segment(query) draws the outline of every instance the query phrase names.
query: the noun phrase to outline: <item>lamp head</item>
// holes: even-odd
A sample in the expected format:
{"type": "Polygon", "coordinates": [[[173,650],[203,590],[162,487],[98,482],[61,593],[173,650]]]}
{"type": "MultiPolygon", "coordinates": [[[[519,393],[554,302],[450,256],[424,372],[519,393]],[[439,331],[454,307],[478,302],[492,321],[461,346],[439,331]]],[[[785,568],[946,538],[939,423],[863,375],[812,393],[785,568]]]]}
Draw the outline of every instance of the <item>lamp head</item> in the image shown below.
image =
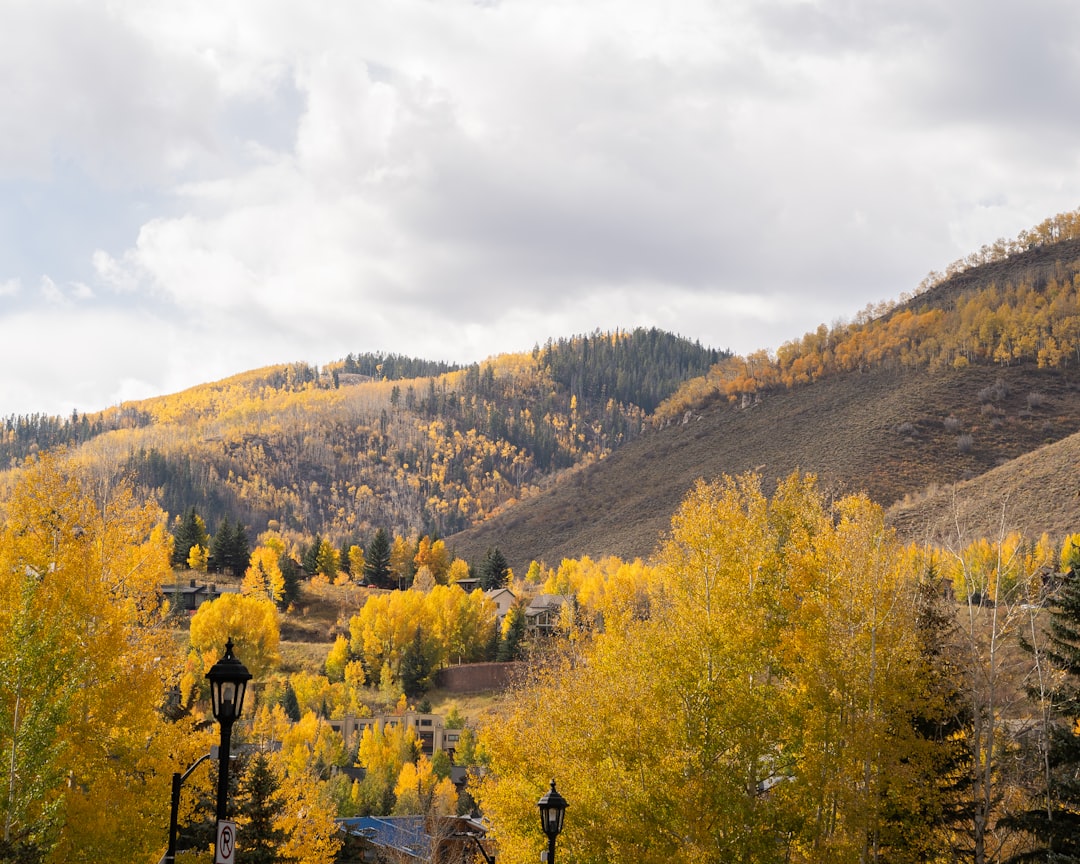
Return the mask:
{"type": "Polygon", "coordinates": [[[542,828],[546,836],[552,840],[562,831],[565,812],[568,806],[568,802],[556,789],[555,779],[551,779],[550,790],[541,797],[538,803],[542,828]]]}
{"type": "Polygon", "coordinates": [[[233,643],[230,637],[226,645],[225,654],[210,670],[206,676],[210,680],[213,717],[220,723],[231,723],[239,717],[241,711],[247,683],[253,677],[239,659],[233,654],[233,643]]]}

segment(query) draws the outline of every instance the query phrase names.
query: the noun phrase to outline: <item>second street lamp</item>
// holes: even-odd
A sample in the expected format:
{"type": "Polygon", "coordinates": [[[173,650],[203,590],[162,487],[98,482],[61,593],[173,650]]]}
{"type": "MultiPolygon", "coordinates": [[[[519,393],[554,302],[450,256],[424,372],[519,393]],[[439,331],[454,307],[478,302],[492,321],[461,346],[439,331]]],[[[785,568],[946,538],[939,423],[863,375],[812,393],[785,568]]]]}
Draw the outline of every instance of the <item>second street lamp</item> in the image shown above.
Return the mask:
{"type": "Polygon", "coordinates": [[[542,859],[549,864],[554,864],[556,838],[562,830],[565,812],[568,806],[568,802],[556,789],[555,780],[552,778],[549,791],[539,799],[538,804],[542,828],[548,839],[548,850],[542,859]]]}
{"type": "Polygon", "coordinates": [[[247,683],[253,677],[239,659],[234,656],[231,636],[227,642],[224,656],[210,670],[206,676],[210,680],[212,710],[214,718],[220,723],[219,774],[217,797],[216,817],[219,822],[227,819],[227,798],[231,733],[233,724],[240,716],[247,683]]]}

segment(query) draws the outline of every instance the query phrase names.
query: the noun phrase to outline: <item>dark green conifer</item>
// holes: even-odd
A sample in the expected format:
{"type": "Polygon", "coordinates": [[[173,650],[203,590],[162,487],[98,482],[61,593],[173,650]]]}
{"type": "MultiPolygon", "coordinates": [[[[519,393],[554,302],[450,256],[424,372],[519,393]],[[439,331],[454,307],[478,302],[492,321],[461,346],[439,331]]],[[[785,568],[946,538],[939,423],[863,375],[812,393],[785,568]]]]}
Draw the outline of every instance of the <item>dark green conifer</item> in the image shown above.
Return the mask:
{"type": "Polygon", "coordinates": [[[205,527],[193,505],[185,511],[174,534],[174,546],[172,560],[172,566],[186,568],[191,548],[197,545],[207,545],[209,539],[206,532],[205,527]]]}
{"type": "Polygon", "coordinates": [[[283,814],[285,803],[280,792],[280,784],[270,765],[268,758],[263,753],[257,753],[252,759],[241,781],[238,796],[237,816],[244,823],[242,829],[242,843],[237,843],[237,864],[275,864],[291,860],[282,855],[280,850],[289,837],[286,831],[274,824],[283,814]]]}
{"type": "Polygon", "coordinates": [[[496,547],[488,550],[480,569],[480,587],[486,591],[507,586],[509,575],[509,564],[499,549],[496,547]]]}
{"type": "Polygon", "coordinates": [[[364,577],[366,582],[372,586],[385,588],[392,587],[390,560],[391,556],[391,543],[387,531],[383,528],[379,528],[365,551],[365,558],[364,577]]]}

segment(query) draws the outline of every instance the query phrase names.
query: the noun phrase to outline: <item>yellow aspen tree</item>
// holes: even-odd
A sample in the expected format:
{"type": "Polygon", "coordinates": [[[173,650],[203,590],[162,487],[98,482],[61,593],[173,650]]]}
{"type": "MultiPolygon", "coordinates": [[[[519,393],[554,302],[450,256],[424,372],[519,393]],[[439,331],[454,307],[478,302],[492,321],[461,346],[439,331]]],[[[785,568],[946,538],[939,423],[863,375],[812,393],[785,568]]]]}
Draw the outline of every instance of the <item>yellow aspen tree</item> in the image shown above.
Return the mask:
{"type": "Polygon", "coordinates": [[[455,558],[452,562],[448,570],[447,583],[452,585],[457,581],[461,579],[465,579],[469,577],[469,567],[466,560],[459,558],[455,558]]]}
{"type": "Polygon", "coordinates": [[[412,584],[412,590],[425,594],[431,591],[437,584],[436,580],[430,568],[426,564],[420,566],[415,573],[412,584]]]}
{"type": "Polygon", "coordinates": [[[477,795],[498,839],[501,860],[515,864],[535,860],[543,842],[535,828],[535,802],[552,776],[574,808],[559,844],[574,861],[859,862],[879,854],[883,779],[909,755],[905,735],[889,731],[909,716],[922,674],[909,638],[905,570],[879,509],[863,499],[846,499],[834,510],[825,503],[812,478],[795,475],[782,482],[770,501],[753,475],[696,485],[676,514],[650,580],[649,617],[625,615],[622,626],[564,643],[517,688],[480,734],[491,768],[477,795]]]}
{"type": "Polygon", "coordinates": [[[354,544],[350,546],[347,552],[349,571],[354,581],[359,582],[363,579],[365,561],[363,549],[359,546],[354,544]]]}
{"type": "Polygon", "coordinates": [[[0,516],[0,752],[0,839],[8,853],[43,861],[147,860],[160,847],[160,801],[166,800],[176,731],[159,713],[181,662],[163,623],[168,610],[159,586],[171,577],[171,542],[160,507],[138,501],[129,485],[98,481],[67,462],[64,454],[48,454],[28,462],[17,477],[0,516]]]}
{"type": "Polygon", "coordinates": [[[417,570],[426,566],[437,583],[446,584],[451,563],[450,554],[446,547],[445,542],[440,539],[434,541],[428,536],[424,536],[419,542],[414,560],[417,570]]]}
{"type": "Polygon", "coordinates": [[[332,682],[345,680],[345,670],[350,658],[349,641],[347,637],[339,635],[328,653],[324,666],[327,678],[332,682]]]}
{"type": "Polygon", "coordinates": [[[187,559],[187,564],[190,570],[206,574],[208,568],[209,554],[209,547],[198,544],[192,546],[187,559]]]}
{"type": "Polygon", "coordinates": [[[394,789],[395,804],[392,815],[423,815],[427,817],[453,815],[457,808],[457,792],[450,778],[440,778],[434,773],[431,760],[422,753],[415,763],[407,761],[401,768],[394,789]]]}
{"type": "Polygon", "coordinates": [[[279,563],[281,555],[280,548],[276,545],[260,545],[252,552],[249,565],[244,575],[241,587],[242,594],[269,599],[278,604],[284,597],[285,581],[279,563]]]}
{"type": "Polygon", "coordinates": [[[416,541],[400,535],[395,535],[390,549],[390,568],[394,584],[401,589],[411,585],[415,566],[414,561],[417,545],[416,541]]]}
{"type": "Polygon", "coordinates": [[[279,618],[276,607],[267,599],[246,596],[234,593],[226,593],[214,600],[203,604],[191,619],[190,630],[190,644],[201,659],[203,676],[223,654],[226,642],[231,638],[234,644],[234,651],[258,682],[280,662],[278,647],[280,639],[279,618]]]}

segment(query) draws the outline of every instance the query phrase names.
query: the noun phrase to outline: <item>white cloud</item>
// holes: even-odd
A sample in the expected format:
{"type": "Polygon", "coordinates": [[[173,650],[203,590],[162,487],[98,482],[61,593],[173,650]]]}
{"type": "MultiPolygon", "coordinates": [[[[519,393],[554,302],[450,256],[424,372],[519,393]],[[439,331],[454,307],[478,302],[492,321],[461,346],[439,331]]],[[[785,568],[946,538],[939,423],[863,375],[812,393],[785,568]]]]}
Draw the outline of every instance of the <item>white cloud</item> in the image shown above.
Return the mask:
{"type": "Polygon", "coordinates": [[[328,360],[374,348],[466,361],[597,328],[655,325],[741,352],[777,344],[915,287],[927,271],[1079,203],[1075,120],[1062,106],[1076,102],[1078,13],[1068,3],[1036,0],[1020,14],[1008,4],[751,0],[728,3],[575,2],[374,0],[367,2],[128,0],[102,5],[52,1],[0,7],[0,75],[19,84],[0,91],[0,181],[22,185],[0,200],[0,220],[19,255],[0,256],[0,296],[11,299],[0,328],[25,353],[41,297],[76,306],[108,338],[90,345],[71,326],[55,349],[94,374],[73,392],[70,376],[33,367],[39,385],[1,397],[14,407],[35,392],[58,405],[183,386],[272,362],[328,360]]]}

